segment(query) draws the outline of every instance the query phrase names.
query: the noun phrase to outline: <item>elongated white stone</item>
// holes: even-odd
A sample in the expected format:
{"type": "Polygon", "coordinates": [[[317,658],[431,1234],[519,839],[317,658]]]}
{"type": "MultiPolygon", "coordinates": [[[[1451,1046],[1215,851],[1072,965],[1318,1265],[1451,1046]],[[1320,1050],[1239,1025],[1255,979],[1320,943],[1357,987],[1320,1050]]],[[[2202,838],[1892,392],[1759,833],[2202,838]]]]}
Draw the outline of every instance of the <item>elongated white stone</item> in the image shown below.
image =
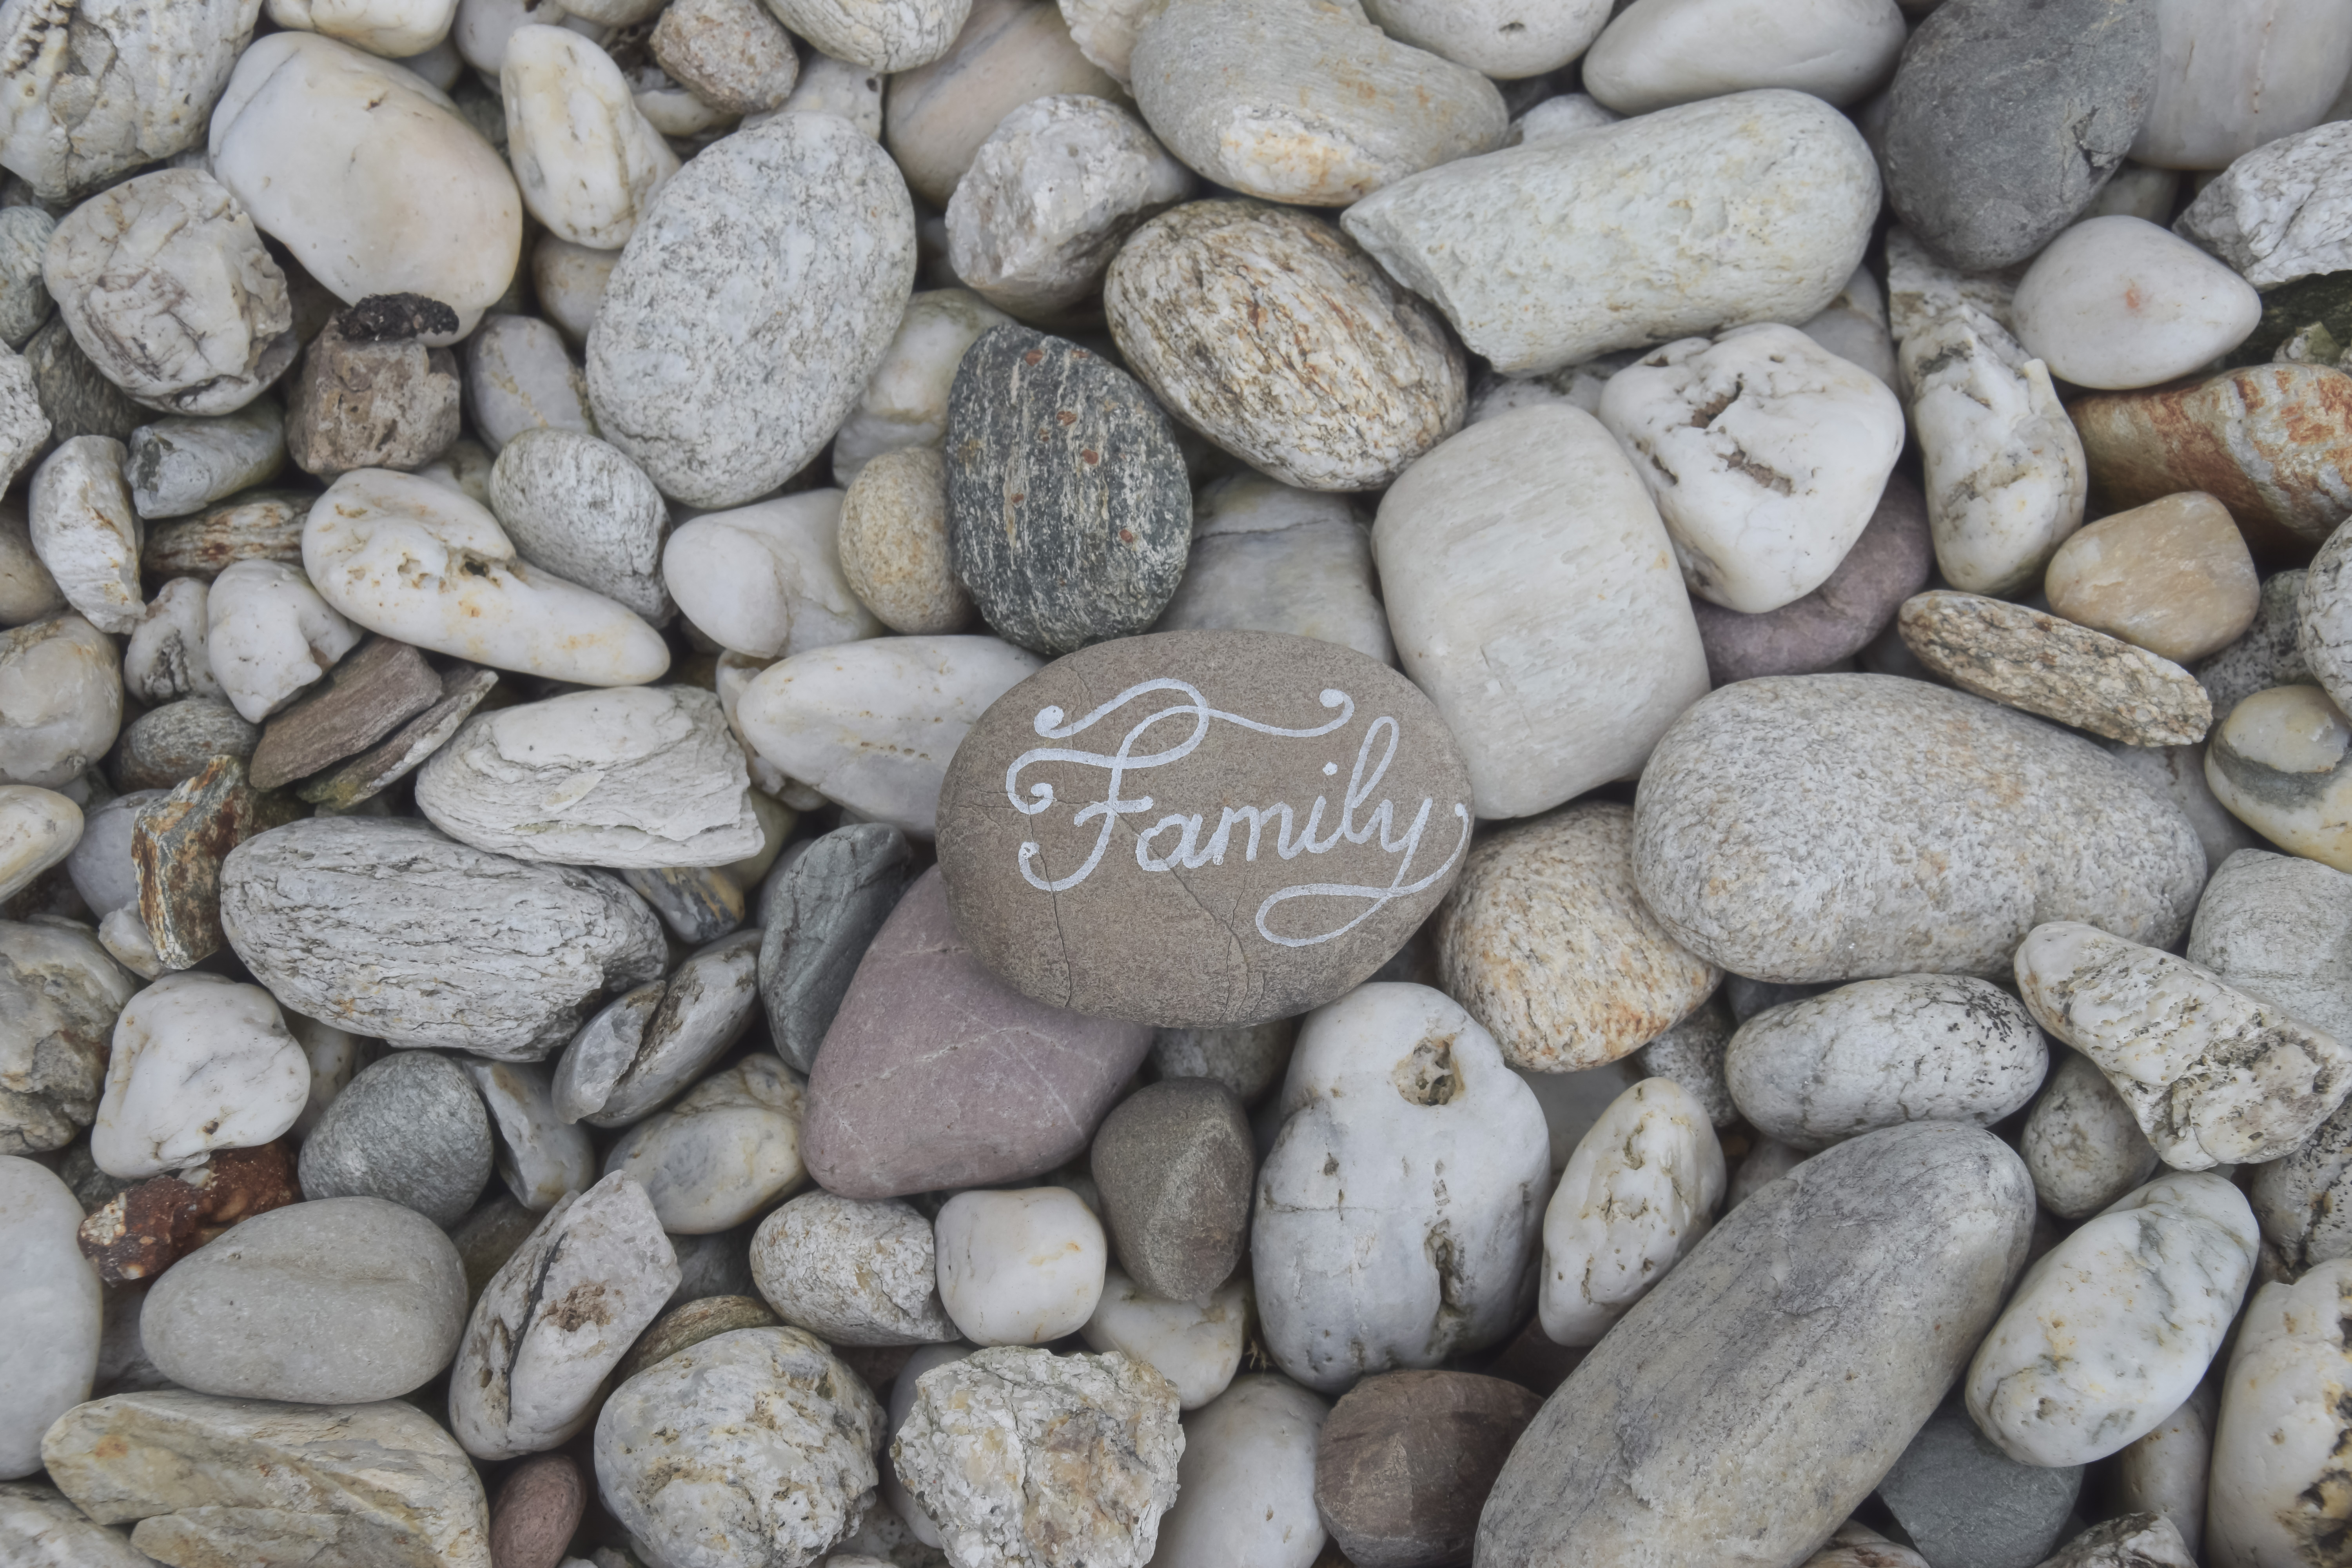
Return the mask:
{"type": "Polygon", "coordinates": [[[2274,139],[2305,130],[2325,117],[2352,67],[2352,16],[2330,0],[2241,0],[2236,4],[2211,6],[2201,0],[2155,0],[2161,58],[2151,101],[2130,152],[2134,160],[2167,168],[2217,169],[2274,139]]]}
{"type": "Polygon", "coordinates": [[[672,532],[661,554],[663,576],[673,599],[694,626],[726,649],[761,658],[775,658],[878,635],[885,627],[856,595],[843,571],[837,543],[844,492],[825,488],[697,517],[672,532]]]}
{"type": "Polygon", "coordinates": [[[1980,1430],[2014,1459],[2038,1466],[2070,1466],[2105,1458],[2154,1429],[2189,1396],[2220,1347],[2253,1273],[2259,1233],[2245,1197],[2226,1178],[2208,1173],[2181,1173],[2140,1188],[2069,1235],[2029,1269],[1970,1364],[1964,1384],[1968,1407],[1980,1430]]]}
{"type": "Polygon", "coordinates": [[[83,835],[83,814],[72,799],[53,791],[30,785],[0,784],[0,900],[11,897],[70,854],[83,835]]]}
{"type": "Polygon", "coordinates": [[[100,1169],[120,1178],[139,1179],[198,1162],[214,1149],[249,1147],[268,1142],[290,1128],[308,1102],[309,1063],[268,991],[207,973],[189,971],[164,975],[131,998],[117,1019],[105,1090],[91,1133],[91,1152],[100,1169]]]}
{"type": "MultiPolygon", "coordinates": [[[[0,1155],[0,1311],[5,1311],[9,1332],[0,1343],[0,1479],[32,1476],[42,1468],[41,1437],[51,1423],[87,1398],[101,1345],[101,1293],[100,1280],[76,1246],[76,1229],[83,1216],[72,1192],[58,1176],[31,1160],[0,1155]]],[[[26,1560],[11,1543],[9,1524],[0,1524],[0,1542],[16,1561],[47,1564],[38,1554],[26,1560]]],[[[59,1568],[119,1568],[97,1559],[76,1558],[59,1563],[59,1568]]]]}
{"type": "Polygon", "coordinates": [[[1852,104],[1885,82],[1906,37],[1903,14],[1892,0],[1636,0],[1620,11],[1581,61],[1580,80],[1594,99],[1621,114],[1639,115],[1669,106],[1748,89],[1776,86],[1805,91],[1838,106],[1852,104]]]}
{"type": "Polygon", "coordinates": [[[644,217],[660,187],[679,167],[678,158],[637,110],[623,70],[597,44],[562,26],[525,26],[509,37],[499,78],[508,128],[508,152],[525,205],[560,239],[600,249],[621,248],[644,217]]]}
{"type": "Polygon", "coordinates": [[[2293,1284],[2268,1283],[2254,1293],[2229,1364],[2213,1445],[2205,1535],[2208,1560],[2221,1568],[2295,1568],[2326,1562],[2343,1540],[2342,1481],[2344,1451],[2352,1439],[2352,1412],[2342,1394],[2352,1383],[2352,1345],[2347,1345],[2342,1323],[2352,1311],[2352,1257],[2325,1263],[2293,1284]]]}
{"type": "Polygon", "coordinates": [[[1637,1084],[1614,1101],[1580,1142],[1545,1212],[1539,1312],[1543,1331],[1555,1343],[1572,1346],[1593,1344],[1689,1250],[1710,1226],[1726,1190],[1726,1164],[1705,1108],[1671,1079],[1653,1078],[1637,1084]]]}
{"type": "Polygon", "coordinates": [[[27,519],[33,551],[72,607],[102,631],[121,635],[132,630],[143,604],[138,564],[144,531],[121,475],[126,448],[111,437],[85,434],[64,442],[34,470],[28,500],[27,519]]]}
{"type": "Polygon", "coordinates": [[[318,32],[387,59],[400,60],[429,51],[447,36],[457,9],[457,0],[269,0],[270,19],[282,28],[318,32]]]}

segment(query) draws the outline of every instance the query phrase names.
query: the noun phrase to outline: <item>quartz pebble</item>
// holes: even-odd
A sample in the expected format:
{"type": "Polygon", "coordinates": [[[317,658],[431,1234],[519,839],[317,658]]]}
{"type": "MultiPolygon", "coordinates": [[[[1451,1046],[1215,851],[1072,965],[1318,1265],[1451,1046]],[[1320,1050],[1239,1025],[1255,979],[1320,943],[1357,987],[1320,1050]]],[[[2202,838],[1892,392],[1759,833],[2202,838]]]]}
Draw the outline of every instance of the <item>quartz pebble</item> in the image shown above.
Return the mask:
{"type": "Polygon", "coordinates": [[[1224,1085],[1196,1079],[1167,1080],[1140,1089],[1116,1106],[1095,1133],[1089,1168],[1101,1199],[1098,1206],[1120,1264],[1136,1282],[1156,1296],[1179,1300],[1204,1298],[1231,1275],[1244,1250],[1256,1153],[1241,1102],[1224,1085]]]}
{"type": "Polygon", "coordinates": [[[807,1179],[801,1149],[805,1090],[798,1077],[767,1058],[755,1055],[698,1083],[667,1110],[637,1123],[614,1142],[604,1159],[605,1174],[625,1174],[643,1185],[664,1230],[678,1236],[706,1236],[746,1224],[807,1179]]]}
{"type": "Polygon", "coordinates": [[[1469,1562],[1480,1509],[1512,1446],[1540,1408],[1540,1398],[1504,1379],[1453,1371],[1407,1371],[1366,1377],[1334,1405],[1318,1434],[1314,1481],[1317,1510],[1349,1562],[1368,1568],[1459,1568],[1469,1562]]]}
{"type": "Polygon", "coordinates": [[[2295,1282],[2263,1284],[2250,1302],[2228,1366],[2213,1446],[2204,1545],[2210,1562],[2237,1564],[2288,1563],[2321,1555],[2339,1525],[2325,1486],[2351,1423],[2326,1393],[2352,1375],[2340,1326],[2346,1300],[2352,1298],[2352,1258],[2320,1265],[2295,1282]]]}
{"type": "Polygon", "coordinates": [[[671,521],[660,493],[640,469],[616,448],[589,434],[549,427],[521,431],[501,446],[489,477],[488,504],[521,558],[534,566],[604,595],[656,626],[668,617],[673,606],[660,575],[661,552],[671,521]]]}
{"type": "Polygon", "coordinates": [[[1208,1404],[1230,1385],[1243,1359],[1246,1327],[1250,1315],[1251,1289],[1247,1280],[1235,1278],[1197,1300],[1171,1300],[1149,1294],[1114,1266],[1106,1269],[1102,1292],[1095,1311],[1079,1331],[1088,1345],[1098,1352],[1119,1352],[1153,1366],[1175,1389],[1182,1409],[1189,1411],[1208,1404]]]}
{"type": "Polygon", "coordinates": [[[751,1268],[761,1294],[783,1320],[839,1345],[931,1344],[950,1339],[959,1331],[941,1305],[932,1225],[909,1205],[898,1199],[860,1202],[817,1191],[794,1198],[763,1218],[751,1243],[751,1268]]]}
{"type": "Polygon", "coordinates": [[[964,1339],[982,1346],[1041,1344],[1073,1332],[1091,1318],[1101,1295],[1108,1252],[1100,1223],[1080,1199],[1066,1188],[1049,1186],[1026,1190],[959,1193],[941,1207],[934,1223],[940,1300],[964,1339]]]}
{"type": "Polygon", "coordinates": [[[120,635],[133,629],[142,605],[138,567],[143,531],[122,476],[125,454],[123,444],[105,436],[80,436],[63,442],[35,469],[26,508],[32,547],[71,607],[100,630],[120,635]]]}
{"type": "Polygon", "coordinates": [[[2099,1064],[2167,1164],[2184,1171],[2277,1159],[2309,1136],[2352,1089],[2352,1049],[2221,983],[2187,961],[2074,921],[2038,925],[2018,948],[2014,968],[2020,993],[2039,1023],[2099,1064]]]}
{"type": "Polygon", "coordinates": [[[7,1313],[11,1334],[0,1356],[0,1478],[16,1479],[37,1474],[43,1467],[42,1439],[46,1427],[88,1397],[99,1356],[101,1319],[100,1289],[97,1274],[84,1263],[74,1237],[82,1215],[72,1193],[56,1175],[28,1159],[0,1154],[0,1310],[7,1313]]]}
{"type": "Polygon", "coordinates": [[[508,132],[508,152],[524,205],[557,238],[605,250],[621,247],[651,209],[656,192],[680,168],[677,156],[636,109],[620,67],[593,42],[561,26],[530,25],[509,35],[499,75],[508,132]]]}
{"type": "Polygon", "coordinates": [[[300,569],[276,561],[247,560],[233,563],[215,579],[206,597],[206,658],[217,684],[242,718],[256,724],[285,707],[361,641],[362,631],[329,605],[300,569]]]}
{"type": "Polygon", "coordinates": [[[2352,723],[2316,686],[2298,684],[2260,691],[2236,704],[2206,749],[2205,773],[2213,795],[2231,814],[2280,847],[2339,870],[2352,870],[2352,842],[2346,803],[2352,795],[2352,768],[2345,761],[2352,743],[2352,723]]]}
{"type": "Polygon", "coordinates": [[[499,312],[488,317],[467,342],[466,391],[475,428],[493,452],[520,434],[536,429],[556,429],[595,435],[598,427],[583,368],[572,358],[560,332],[540,318],[499,312]]]}
{"type": "Polygon", "coordinates": [[[551,235],[543,236],[533,247],[530,260],[531,286],[541,314],[576,345],[584,342],[619,252],[574,245],[551,235]]]}
{"type": "Polygon", "coordinates": [[[697,516],[671,533],[661,552],[663,579],[679,608],[698,631],[730,651],[762,659],[779,658],[871,637],[882,629],[845,574],[838,546],[844,492],[826,488],[697,516]]]}
{"type": "Polygon", "coordinates": [[[2019,1147],[2042,1206],[2062,1219],[2078,1219],[2104,1210],[2152,1176],[2160,1161],[2127,1104],[2092,1059],[2069,1049],[2049,1075],[2046,1090],[2036,1102],[2021,1133],[2019,1147]]]}
{"type": "Polygon", "coordinates": [[[2019,341],[2060,378],[2091,388],[2130,388],[2152,385],[2197,370],[2234,347],[2252,331],[2261,317],[2261,300],[2251,286],[2210,258],[2154,224],[2126,215],[2089,217],[2064,231],[2042,250],[2019,283],[2011,310],[2019,341]]]}
{"type": "Polygon", "coordinates": [[[1929,669],[1967,691],[2133,745],[2176,745],[2202,741],[2210,724],[2210,702],[2194,678],[2179,666],[2127,642],[2038,611],[1982,595],[1933,590],[1906,601],[1895,622],[1906,645],[1929,669]]]}
{"type": "Polygon", "coordinates": [[[112,1030],[121,1009],[138,989],[132,978],[109,957],[87,928],[65,923],[0,921],[0,1154],[17,1156],[64,1148],[94,1121],[104,1090],[112,1030]]]}
{"type": "Polygon", "coordinates": [[[1311,1568],[1324,1546],[1325,1530],[1318,1514],[1315,1487],[1320,1431],[1330,1409],[1324,1400],[1279,1376],[1255,1373],[1238,1379],[1213,1403],[1185,1417],[1177,1501],[1162,1519],[1153,1562],[1161,1568],[1224,1568],[1240,1563],[1272,1568],[1311,1568]]]}
{"type": "Polygon", "coordinates": [[[911,447],[884,452],[860,468],[842,500],[837,545],[843,575],[858,599],[891,631],[916,636],[952,633],[967,629],[976,616],[971,600],[953,573],[948,518],[945,461],[935,448],[911,447]]]}
{"type": "Polygon", "coordinates": [[[292,1125],[307,1100],[309,1063],[287,1029],[272,994],[256,985],[236,984],[216,974],[193,972],[164,976],[126,1002],[116,1020],[104,1093],[92,1128],[91,1150],[101,1169],[120,1178],[143,1177],[194,1163],[213,1149],[257,1145],[278,1137],[292,1125]]]}
{"type": "MultiPolygon", "coordinates": [[[[1848,106],[1884,82],[1906,38],[1902,15],[1893,0],[1820,0],[1801,6],[1777,6],[1748,0],[1639,0],[1610,21],[1580,64],[1584,90],[1615,113],[1635,116],[1694,100],[1755,88],[1783,88],[1805,91],[1833,104],[1848,106]]],[[[1591,16],[1593,6],[1565,7],[1570,16],[1591,16]]]]}
{"type": "Polygon", "coordinates": [[[208,634],[208,587],[204,582],[191,578],[173,578],[146,603],[131,630],[122,657],[125,691],[155,707],[195,696],[219,698],[224,693],[212,671],[206,644],[208,634]]]}
{"type": "Polygon", "coordinates": [[[1725,1165],[1705,1108],[1673,1080],[1651,1079],[1637,1084],[1611,1104],[1579,1142],[1547,1207],[1543,1227],[1543,1265],[1538,1312],[1544,1334],[1556,1343],[1575,1346],[1597,1343],[1612,1326],[1692,1247],[1711,1224],[1725,1191],[1725,1165]]]}
{"type": "Polygon", "coordinates": [[[459,1062],[482,1099],[497,1139],[495,1163],[501,1179],[513,1195],[533,1212],[546,1212],[568,1194],[586,1190],[595,1178],[593,1148],[585,1130],[562,1121],[554,1105],[547,1071],[531,1064],[490,1062],[469,1058],[459,1062]]]}
{"type": "Polygon", "coordinates": [[[2162,658],[2184,665],[2218,653],[2247,631],[2258,612],[2261,584],[2244,542],[2226,509],[2210,496],[2188,491],[2101,519],[2069,537],[2053,557],[2043,583],[2053,611],[2068,620],[2127,641],[2162,658]]]}
{"type": "Polygon", "coordinates": [[[2122,1450],[2116,1465],[2116,1501],[2136,1512],[2159,1514],[2180,1540],[2179,1563],[2165,1568],[2191,1568],[2203,1536],[2210,1454],[2220,1394],[2215,1379],[2209,1377],[2171,1415],[2122,1450]]]}

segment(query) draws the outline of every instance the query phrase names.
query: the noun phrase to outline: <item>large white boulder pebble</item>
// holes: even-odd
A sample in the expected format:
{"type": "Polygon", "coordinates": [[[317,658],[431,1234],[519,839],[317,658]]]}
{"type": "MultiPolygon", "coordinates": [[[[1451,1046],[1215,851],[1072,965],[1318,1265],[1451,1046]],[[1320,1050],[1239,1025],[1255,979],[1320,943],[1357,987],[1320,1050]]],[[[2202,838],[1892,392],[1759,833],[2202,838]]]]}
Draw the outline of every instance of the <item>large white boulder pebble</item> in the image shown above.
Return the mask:
{"type": "Polygon", "coordinates": [[[1327,1537],[1315,1501],[1316,1455],[1321,1427],[1330,1407],[1325,1400],[1278,1375],[1255,1373],[1237,1379],[1219,1398],[1185,1417],[1177,1501],[1161,1521],[1153,1568],[1312,1568],[1327,1537]]]}

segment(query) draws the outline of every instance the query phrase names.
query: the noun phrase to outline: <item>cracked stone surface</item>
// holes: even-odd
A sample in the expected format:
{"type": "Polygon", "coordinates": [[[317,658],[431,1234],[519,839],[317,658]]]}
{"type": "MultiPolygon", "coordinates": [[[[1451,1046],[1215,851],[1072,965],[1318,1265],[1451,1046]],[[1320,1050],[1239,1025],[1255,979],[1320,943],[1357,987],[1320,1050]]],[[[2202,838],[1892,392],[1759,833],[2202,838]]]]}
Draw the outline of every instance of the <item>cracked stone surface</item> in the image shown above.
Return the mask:
{"type": "Polygon", "coordinates": [[[1706,1232],[1723,1201],[1727,1182],[1725,1162],[1705,1109],[1673,1080],[1650,1078],[1614,1100],[1579,1142],[1546,1209],[1538,1311],[1543,1333],[1557,1345],[1595,1344],[1706,1232]]]}
{"type": "Polygon", "coordinates": [[[932,1225],[912,1205],[898,1198],[862,1202],[818,1191],[796,1197],[765,1217],[753,1236],[750,1253],[752,1274],[760,1292],[786,1321],[818,1334],[833,1344],[888,1345],[945,1342],[958,1337],[939,1297],[932,1225]]]}
{"type": "Polygon", "coordinates": [[[2311,276],[2352,268],[2352,122],[2332,121],[2299,133],[2272,140],[2238,158],[2206,185],[2173,223],[2173,231],[2218,256],[2257,289],[2268,289],[2311,276]]]}
{"type": "Polygon", "coordinates": [[[135,980],[108,955],[86,926],[41,920],[34,922],[0,921],[0,1154],[21,1155],[63,1148],[93,1121],[102,1094],[113,1027],[121,1010],[139,988],[135,980]]]}
{"type": "Polygon", "coordinates": [[[2195,678],[2179,665],[2120,639],[2030,608],[1981,595],[1932,590],[1906,601],[1895,622],[1905,644],[1930,670],[1974,694],[2133,745],[2179,745],[2202,741],[2211,724],[2211,704],[2195,678]]]}

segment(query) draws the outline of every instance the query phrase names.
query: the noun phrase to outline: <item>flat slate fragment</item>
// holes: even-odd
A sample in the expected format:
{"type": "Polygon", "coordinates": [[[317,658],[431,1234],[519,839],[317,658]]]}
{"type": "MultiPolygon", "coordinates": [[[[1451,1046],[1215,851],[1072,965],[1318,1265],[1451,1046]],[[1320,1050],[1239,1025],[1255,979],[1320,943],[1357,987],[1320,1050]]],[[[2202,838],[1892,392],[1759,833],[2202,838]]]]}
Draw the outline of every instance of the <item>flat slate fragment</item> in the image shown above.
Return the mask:
{"type": "Polygon", "coordinates": [[[251,787],[246,763],[233,755],[217,755],[194,776],[176,785],[165,798],[142,809],[133,826],[131,847],[139,889],[138,908],[159,958],[169,970],[188,969],[219,950],[225,940],[219,916],[219,880],[223,859],[243,840],[299,816],[301,808],[289,796],[251,787]]]}
{"type": "Polygon", "coordinates": [[[322,686],[268,720],[248,767],[255,787],[271,788],[303,778],[374,744],[394,727],[439,700],[443,682],[414,646],[379,636],[335,664],[322,686]]]}
{"type": "Polygon", "coordinates": [[[452,737],[499,681],[498,671],[460,663],[440,676],[440,698],[377,746],[323,776],[308,780],[298,792],[302,799],[331,809],[345,810],[373,796],[420,765],[452,737]]]}
{"type": "Polygon", "coordinates": [[[2132,745],[2157,746],[2195,743],[2204,739],[2212,719],[2211,703],[2195,677],[2178,664],[2122,640],[2026,606],[1977,595],[1938,590],[1914,595],[1897,615],[1901,640],[1928,668],[1971,693],[2132,745]]]}

